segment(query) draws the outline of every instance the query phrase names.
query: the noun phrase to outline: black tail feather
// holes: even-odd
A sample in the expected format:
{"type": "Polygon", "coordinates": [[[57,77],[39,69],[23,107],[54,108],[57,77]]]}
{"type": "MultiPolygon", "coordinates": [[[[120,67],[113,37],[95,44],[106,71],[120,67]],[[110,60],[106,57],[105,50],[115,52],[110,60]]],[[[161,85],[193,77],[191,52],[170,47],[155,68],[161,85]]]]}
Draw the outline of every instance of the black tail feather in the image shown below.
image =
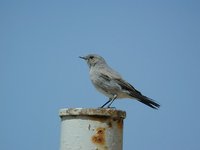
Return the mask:
{"type": "Polygon", "coordinates": [[[141,95],[140,95],[138,96],[137,97],[138,101],[139,101],[144,104],[154,109],[158,109],[160,106],[161,105],[157,103],[153,100],[145,96],[141,95]]]}
{"type": "Polygon", "coordinates": [[[161,106],[157,103],[151,100],[147,99],[143,100],[145,99],[141,100],[138,100],[141,102],[152,108],[157,109],[161,106]]]}

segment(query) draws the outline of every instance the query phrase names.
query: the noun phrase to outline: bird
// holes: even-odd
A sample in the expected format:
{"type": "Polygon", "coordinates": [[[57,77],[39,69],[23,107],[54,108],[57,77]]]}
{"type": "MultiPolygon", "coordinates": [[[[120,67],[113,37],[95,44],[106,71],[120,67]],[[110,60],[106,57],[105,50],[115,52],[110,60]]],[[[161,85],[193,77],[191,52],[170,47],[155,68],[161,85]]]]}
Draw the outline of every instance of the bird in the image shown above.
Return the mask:
{"type": "Polygon", "coordinates": [[[89,54],[85,56],[79,56],[79,58],[83,59],[86,61],[89,68],[89,75],[92,82],[94,86],[97,90],[98,91],[103,94],[107,97],[109,98],[107,102],[100,107],[100,108],[104,108],[107,104],[107,108],[111,108],[111,104],[113,103],[115,99],[121,99],[125,98],[134,99],[154,109],[158,109],[161,105],[159,104],[152,99],[144,95],[125,80],[122,77],[119,73],[110,67],[102,56],[95,54],[89,54]]]}

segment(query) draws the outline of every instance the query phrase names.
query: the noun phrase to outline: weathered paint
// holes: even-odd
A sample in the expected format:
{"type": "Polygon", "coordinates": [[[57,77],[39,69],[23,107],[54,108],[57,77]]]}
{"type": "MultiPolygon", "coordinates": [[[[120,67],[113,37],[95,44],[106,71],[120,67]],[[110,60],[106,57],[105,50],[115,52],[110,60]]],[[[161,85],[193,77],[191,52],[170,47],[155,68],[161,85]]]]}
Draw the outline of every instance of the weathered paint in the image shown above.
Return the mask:
{"type": "Polygon", "coordinates": [[[126,116],[126,113],[124,111],[113,109],[100,108],[96,109],[71,108],[67,108],[65,109],[61,109],[59,114],[61,118],[61,141],[60,150],[122,150],[123,126],[123,120],[126,116]]]}

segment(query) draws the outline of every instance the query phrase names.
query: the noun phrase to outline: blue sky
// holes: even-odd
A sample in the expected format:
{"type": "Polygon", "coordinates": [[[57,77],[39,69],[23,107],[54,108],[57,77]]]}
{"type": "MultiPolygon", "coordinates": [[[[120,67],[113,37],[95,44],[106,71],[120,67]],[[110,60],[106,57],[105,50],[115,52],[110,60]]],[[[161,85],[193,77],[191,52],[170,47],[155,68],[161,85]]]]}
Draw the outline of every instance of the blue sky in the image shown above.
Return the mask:
{"type": "Polygon", "coordinates": [[[24,150],[46,149],[51,150],[59,149],[60,135],[60,119],[58,115],[59,108],[75,108],[79,107],[88,108],[100,107],[108,98],[96,91],[89,80],[87,64],[77,57],[91,53],[100,54],[107,60],[108,64],[117,70],[124,78],[145,95],[149,96],[161,104],[161,108],[157,111],[150,108],[136,101],[126,99],[115,101],[113,106],[127,112],[124,127],[124,150],[136,149],[141,150],[153,149],[157,150],[182,149],[180,150],[200,149],[200,121],[199,117],[200,111],[199,89],[200,81],[200,2],[193,0],[172,0],[162,1],[154,0],[150,1],[144,0],[138,1],[134,0],[130,1],[71,1],[67,0],[53,1],[1,0],[0,5],[0,109],[1,122],[0,127],[0,149],[5,150],[15,149],[24,150]]]}

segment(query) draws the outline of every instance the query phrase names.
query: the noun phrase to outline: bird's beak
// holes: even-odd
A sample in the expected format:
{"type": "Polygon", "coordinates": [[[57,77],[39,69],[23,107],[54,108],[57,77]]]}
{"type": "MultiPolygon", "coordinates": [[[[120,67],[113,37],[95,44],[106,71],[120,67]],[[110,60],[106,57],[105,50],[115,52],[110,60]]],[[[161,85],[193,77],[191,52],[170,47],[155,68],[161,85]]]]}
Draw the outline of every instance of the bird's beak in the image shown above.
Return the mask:
{"type": "Polygon", "coordinates": [[[82,56],[79,56],[79,58],[86,60],[87,60],[87,58],[82,56]]]}

